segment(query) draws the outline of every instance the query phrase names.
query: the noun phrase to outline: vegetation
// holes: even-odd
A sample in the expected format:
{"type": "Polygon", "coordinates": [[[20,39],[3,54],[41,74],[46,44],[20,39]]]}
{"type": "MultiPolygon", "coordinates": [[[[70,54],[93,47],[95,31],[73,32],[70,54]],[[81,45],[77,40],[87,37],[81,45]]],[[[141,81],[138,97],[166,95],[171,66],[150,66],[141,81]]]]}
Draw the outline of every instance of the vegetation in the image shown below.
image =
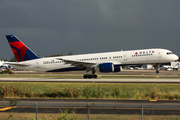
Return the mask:
{"type": "Polygon", "coordinates": [[[45,55],[45,57],[54,57],[59,56],[63,56],[63,53],[60,54],[58,53],[50,55],[49,56],[45,55]]]}
{"type": "Polygon", "coordinates": [[[71,51],[69,51],[68,55],[73,55],[73,52],[71,51]]]}
{"type": "Polygon", "coordinates": [[[16,62],[17,61],[14,55],[10,60],[10,62],[16,62]]]}
{"type": "MultiPolygon", "coordinates": [[[[64,75],[63,71],[61,74],[60,72],[54,73],[56,72],[52,73],[45,73],[31,72],[33,73],[26,71],[28,72],[21,72],[21,73],[14,71],[9,71],[11,72],[10,75],[4,75],[5,73],[9,73],[7,72],[3,72],[3,75],[1,72],[0,76],[2,79],[2,77],[19,78],[56,78],[58,79],[65,78],[63,79],[68,78],[73,79],[82,78],[83,74],[81,72],[80,74],[78,73],[74,74],[76,73],[65,73],[64,75]]],[[[160,75],[159,76],[155,75],[157,74],[148,76],[144,75],[129,75],[131,76],[127,75],[117,75],[101,74],[101,75],[99,74],[97,79],[104,79],[108,78],[113,79],[125,79],[123,78],[130,79],[180,79],[180,78],[177,74],[167,75],[160,75]]]]}
{"type": "Polygon", "coordinates": [[[180,89],[179,84],[157,84],[159,83],[153,84],[139,83],[135,84],[129,83],[107,83],[95,83],[44,83],[39,82],[35,83],[31,83],[21,82],[20,83],[14,82],[10,82],[8,83],[0,83],[0,96],[3,97],[10,97],[31,98],[65,98],[86,99],[95,99],[93,98],[102,99],[154,99],[170,99],[168,100],[176,99],[180,99],[180,89]]]}
{"type": "MultiPolygon", "coordinates": [[[[180,91],[179,84],[173,84],[167,83],[169,84],[155,83],[138,83],[134,84],[130,83],[61,83],[31,82],[0,82],[0,98],[10,97],[9,104],[11,107],[16,106],[18,101],[12,98],[18,98],[16,97],[25,98],[77,98],[75,99],[82,98],[88,98],[86,99],[94,98],[98,98],[119,99],[170,99],[168,100],[176,99],[180,99],[180,91]]],[[[88,118],[88,114],[75,114],[74,112],[70,114],[68,113],[67,109],[60,109],[58,114],[50,113],[51,114],[45,113],[47,114],[38,113],[38,120],[62,120],[60,119],[67,120],[83,120],[88,118]]],[[[129,120],[133,119],[136,120],[141,119],[141,115],[129,115],[107,114],[90,114],[90,118],[94,120],[103,120],[107,119],[108,120],[112,119],[112,120],[116,119],[129,120]]],[[[36,118],[34,113],[7,113],[3,112],[0,117],[0,119],[6,119],[21,120],[25,119],[30,120],[35,120],[36,118]]],[[[144,119],[160,119],[173,120],[180,119],[179,115],[155,115],[144,115],[144,119]]]]}
{"type": "Polygon", "coordinates": [[[13,74],[13,72],[9,70],[3,70],[5,71],[1,71],[0,74],[13,74]]]}
{"type": "Polygon", "coordinates": [[[0,61],[9,61],[7,59],[1,58],[0,57],[0,61]]]}
{"type": "MultiPolygon", "coordinates": [[[[63,51],[61,54],[57,53],[50,55],[49,56],[45,55],[45,57],[52,57],[63,56],[63,51]]],[[[69,51],[68,55],[73,55],[73,52],[71,51],[69,51]]]]}

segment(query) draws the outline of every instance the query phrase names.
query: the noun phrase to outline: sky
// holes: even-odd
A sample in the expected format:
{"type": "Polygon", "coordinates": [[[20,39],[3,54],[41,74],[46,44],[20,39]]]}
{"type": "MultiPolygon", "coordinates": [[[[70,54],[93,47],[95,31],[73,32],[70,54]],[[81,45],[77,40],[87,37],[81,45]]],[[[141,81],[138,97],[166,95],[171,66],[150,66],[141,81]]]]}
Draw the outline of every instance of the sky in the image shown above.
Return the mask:
{"type": "Polygon", "coordinates": [[[179,50],[180,42],[180,0],[0,0],[0,58],[10,59],[14,56],[6,39],[5,35],[14,34],[35,53],[43,57],[47,55],[62,53],[65,55],[71,51],[75,54],[97,53],[102,52],[107,52],[125,50],[132,50],[150,48],[160,48],[169,49],[179,56],[180,56],[180,48],[179,50]]]}

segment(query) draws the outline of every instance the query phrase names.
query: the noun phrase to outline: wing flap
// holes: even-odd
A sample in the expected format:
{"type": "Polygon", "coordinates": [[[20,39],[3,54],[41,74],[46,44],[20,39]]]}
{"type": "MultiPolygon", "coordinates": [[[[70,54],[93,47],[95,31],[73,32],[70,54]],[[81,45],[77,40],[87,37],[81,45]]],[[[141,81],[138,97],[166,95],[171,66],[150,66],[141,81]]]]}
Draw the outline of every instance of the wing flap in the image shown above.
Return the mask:
{"type": "Polygon", "coordinates": [[[69,60],[67,59],[58,58],[56,59],[61,60],[65,62],[65,64],[71,64],[71,66],[78,66],[91,67],[97,64],[96,62],[82,61],[69,60]]]}

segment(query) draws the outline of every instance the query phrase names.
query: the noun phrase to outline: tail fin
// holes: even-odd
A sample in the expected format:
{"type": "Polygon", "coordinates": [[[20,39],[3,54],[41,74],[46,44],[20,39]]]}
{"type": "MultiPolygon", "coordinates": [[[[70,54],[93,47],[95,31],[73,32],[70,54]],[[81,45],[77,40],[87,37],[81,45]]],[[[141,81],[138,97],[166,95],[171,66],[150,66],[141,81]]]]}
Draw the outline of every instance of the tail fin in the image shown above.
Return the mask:
{"type": "Polygon", "coordinates": [[[30,60],[40,58],[31,50],[23,43],[14,35],[6,35],[6,37],[14,54],[15,55],[16,59],[18,62],[30,60]]]}

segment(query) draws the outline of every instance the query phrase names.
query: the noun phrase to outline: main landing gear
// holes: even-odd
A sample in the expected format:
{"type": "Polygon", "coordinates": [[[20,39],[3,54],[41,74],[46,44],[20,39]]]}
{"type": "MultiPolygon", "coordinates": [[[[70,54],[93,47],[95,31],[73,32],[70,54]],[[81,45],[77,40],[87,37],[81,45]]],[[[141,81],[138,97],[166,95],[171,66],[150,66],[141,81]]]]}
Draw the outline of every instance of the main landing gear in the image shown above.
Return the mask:
{"type": "Polygon", "coordinates": [[[159,66],[161,65],[157,64],[156,71],[157,75],[159,73],[159,69],[160,67],[159,66]]]}
{"type": "Polygon", "coordinates": [[[159,69],[157,67],[156,71],[157,75],[159,73],[159,69]]]}
{"type": "Polygon", "coordinates": [[[82,77],[85,79],[89,78],[89,79],[93,78],[97,78],[97,75],[95,74],[90,75],[92,74],[86,74],[82,77]]]}
{"type": "Polygon", "coordinates": [[[84,75],[83,78],[85,79],[89,78],[89,79],[93,78],[97,78],[97,74],[96,76],[95,71],[96,73],[95,68],[86,68],[86,73],[88,73],[84,75]],[[89,74],[89,73],[92,69],[92,74],[89,74]]]}

